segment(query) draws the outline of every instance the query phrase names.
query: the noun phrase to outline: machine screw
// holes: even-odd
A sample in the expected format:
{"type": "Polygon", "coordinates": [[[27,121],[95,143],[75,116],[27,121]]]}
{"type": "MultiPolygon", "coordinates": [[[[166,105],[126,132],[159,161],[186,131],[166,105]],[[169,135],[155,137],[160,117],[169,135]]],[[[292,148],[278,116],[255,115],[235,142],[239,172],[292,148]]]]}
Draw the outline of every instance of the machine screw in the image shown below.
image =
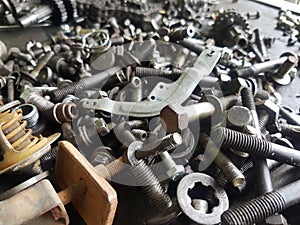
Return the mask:
{"type": "Polygon", "coordinates": [[[273,81],[280,85],[288,85],[292,80],[291,75],[290,77],[289,71],[291,71],[291,69],[295,67],[295,66],[298,62],[298,58],[297,57],[293,55],[289,55],[286,60],[280,67],[277,73],[275,74],[271,77],[273,81]]]}
{"type": "Polygon", "coordinates": [[[230,209],[224,212],[221,217],[222,224],[227,225],[245,225],[257,223],[264,221],[268,217],[280,212],[285,209],[294,205],[298,204],[300,201],[299,189],[300,187],[300,180],[297,181],[282,187],[278,190],[267,193],[250,201],[244,203],[232,209],[230,209]]]}

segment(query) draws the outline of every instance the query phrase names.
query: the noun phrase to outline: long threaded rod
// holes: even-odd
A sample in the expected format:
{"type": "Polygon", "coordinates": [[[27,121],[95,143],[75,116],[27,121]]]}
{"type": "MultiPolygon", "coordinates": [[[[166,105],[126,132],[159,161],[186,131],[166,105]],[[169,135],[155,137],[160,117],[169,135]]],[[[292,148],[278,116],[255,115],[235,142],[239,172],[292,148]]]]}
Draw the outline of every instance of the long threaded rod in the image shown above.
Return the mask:
{"type": "Polygon", "coordinates": [[[226,128],[220,127],[215,129],[214,141],[219,144],[221,143],[223,147],[231,148],[249,153],[259,157],[272,159],[280,162],[295,166],[300,167],[300,151],[273,143],[233,130],[226,128]]]}

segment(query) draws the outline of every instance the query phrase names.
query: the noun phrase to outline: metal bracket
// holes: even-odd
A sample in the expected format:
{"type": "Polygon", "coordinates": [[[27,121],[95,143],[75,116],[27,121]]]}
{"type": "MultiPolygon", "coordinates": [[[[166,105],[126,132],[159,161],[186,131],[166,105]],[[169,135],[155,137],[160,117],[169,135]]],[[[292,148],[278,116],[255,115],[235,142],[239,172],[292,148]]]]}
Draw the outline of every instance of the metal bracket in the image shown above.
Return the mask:
{"type": "Polygon", "coordinates": [[[210,74],[219,60],[222,54],[222,49],[216,48],[209,48],[204,50],[195,62],[194,67],[185,69],[185,70],[178,80],[170,84],[159,82],[152,91],[146,100],[139,102],[124,102],[114,101],[107,98],[103,99],[88,99],[83,102],[82,106],[87,109],[93,109],[105,111],[117,115],[126,115],[136,117],[150,117],[159,115],[161,109],[170,104],[182,104],[192,93],[199,83],[202,78],[210,74]]]}

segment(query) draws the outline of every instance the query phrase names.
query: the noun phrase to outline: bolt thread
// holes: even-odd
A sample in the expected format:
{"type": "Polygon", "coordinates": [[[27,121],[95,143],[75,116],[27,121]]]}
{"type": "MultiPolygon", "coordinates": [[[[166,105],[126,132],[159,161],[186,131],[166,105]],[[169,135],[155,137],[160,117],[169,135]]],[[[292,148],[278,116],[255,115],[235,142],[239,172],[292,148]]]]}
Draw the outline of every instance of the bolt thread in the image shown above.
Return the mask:
{"type": "Polygon", "coordinates": [[[215,132],[216,132],[214,136],[216,143],[222,143],[222,147],[229,148],[231,148],[242,151],[257,155],[265,158],[269,156],[271,154],[271,150],[272,148],[271,143],[265,141],[257,138],[237,131],[231,130],[227,128],[220,127],[215,130],[215,132]]]}
{"type": "Polygon", "coordinates": [[[135,77],[136,76],[140,78],[141,78],[149,76],[160,77],[168,77],[172,75],[172,72],[158,69],[143,67],[136,67],[135,73],[135,77]]]}
{"type": "Polygon", "coordinates": [[[84,83],[84,79],[81,80],[73,83],[67,86],[65,86],[61,88],[54,90],[48,93],[48,94],[53,102],[58,102],[65,98],[66,96],[71,94],[75,94],[76,90],[83,90],[85,86],[84,83]]]}
{"type": "Polygon", "coordinates": [[[151,170],[146,164],[143,160],[140,160],[138,164],[136,166],[132,167],[131,166],[131,171],[140,186],[143,186],[143,189],[148,197],[150,204],[160,210],[164,210],[168,208],[172,205],[172,202],[170,198],[164,191],[162,186],[157,178],[151,170]]]}
{"type": "Polygon", "coordinates": [[[110,176],[113,176],[117,174],[123,170],[124,168],[125,170],[126,165],[123,161],[123,158],[121,157],[117,159],[106,165],[106,167],[108,170],[110,174],[110,176]]]}
{"type": "Polygon", "coordinates": [[[224,163],[222,168],[223,174],[227,176],[228,180],[232,183],[234,187],[238,187],[242,186],[245,182],[245,178],[241,171],[231,162],[229,161],[225,163],[224,163]]]}
{"type": "Polygon", "coordinates": [[[241,90],[241,92],[242,102],[244,106],[248,108],[249,110],[253,110],[257,109],[255,107],[254,99],[253,97],[252,90],[250,88],[246,87],[241,90]]]}
{"type": "Polygon", "coordinates": [[[269,116],[270,117],[268,113],[265,111],[259,111],[258,115],[259,121],[259,125],[260,129],[261,129],[266,126],[269,120],[269,116]]]}
{"type": "Polygon", "coordinates": [[[56,159],[58,149],[57,146],[53,148],[52,147],[51,151],[50,151],[42,157],[40,159],[41,166],[43,170],[44,171],[48,170],[54,167],[56,159]]]}
{"type": "Polygon", "coordinates": [[[216,178],[216,184],[220,187],[224,188],[229,182],[229,180],[225,174],[224,172],[220,172],[216,178]]]}
{"type": "Polygon", "coordinates": [[[215,143],[210,143],[210,147],[208,150],[207,148],[210,138],[205,133],[201,133],[200,136],[200,144],[201,142],[205,149],[206,148],[209,154],[213,157],[215,156],[214,161],[218,167],[219,167],[222,172],[223,176],[224,174],[228,180],[229,181],[236,187],[242,186],[245,181],[245,178],[241,171],[233,164],[231,160],[218,149],[214,144],[215,143]]]}
{"type": "Polygon", "coordinates": [[[274,191],[261,196],[234,208],[235,209],[230,209],[224,212],[221,217],[222,224],[227,225],[247,225],[256,223],[264,221],[268,217],[277,213],[278,213],[284,209],[286,204],[284,199],[278,192],[274,191]]]}
{"type": "Polygon", "coordinates": [[[86,192],[87,188],[85,183],[84,180],[80,180],[79,183],[76,183],[70,186],[66,189],[58,193],[58,195],[64,205],[68,204],[70,202],[74,199],[79,197],[81,195],[86,192]]]}

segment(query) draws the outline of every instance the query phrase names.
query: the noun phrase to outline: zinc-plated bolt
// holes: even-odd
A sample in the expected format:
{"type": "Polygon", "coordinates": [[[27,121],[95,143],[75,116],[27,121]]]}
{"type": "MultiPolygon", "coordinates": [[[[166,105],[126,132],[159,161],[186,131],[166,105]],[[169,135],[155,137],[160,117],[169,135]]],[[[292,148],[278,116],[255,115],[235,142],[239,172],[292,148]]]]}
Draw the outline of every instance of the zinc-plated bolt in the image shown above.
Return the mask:
{"type": "Polygon", "coordinates": [[[222,147],[231,148],[242,151],[247,152],[261,158],[267,158],[275,160],[280,162],[299,167],[300,165],[300,151],[293,149],[280,145],[263,140],[240,132],[221,127],[217,127],[219,128],[214,129],[215,135],[213,135],[215,143],[222,143],[222,147]]]}
{"type": "Polygon", "coordinates": [[[268,217],[280,212],[285,209],[294,205],[298,204],[300,201],[300,196],[299,192],[300,186],[300,180],[298,180],[281,188],[275,191],[270,192],[263,195],[234,208],[226,211],[222,214],[221,218],[222,224],[227,225],[247,225],[262,222],[268,217]]]}
{"type": "Polygon", "coordinates": [[[15,80],[16,80],[15,76],[10,76],[8,77],[7,78],[7,101],[9,102],[13,102],[15,99],[15,80]]]}
{"type": "Polygon", "coordinates": [[[259,29],[255,29],[254,32],[255,38],[255,42],[258,48],[262,54],[263,57],[267,56],[267,52],[266,47],[264,43],[263,38],[261,37],[259,29]]]}

